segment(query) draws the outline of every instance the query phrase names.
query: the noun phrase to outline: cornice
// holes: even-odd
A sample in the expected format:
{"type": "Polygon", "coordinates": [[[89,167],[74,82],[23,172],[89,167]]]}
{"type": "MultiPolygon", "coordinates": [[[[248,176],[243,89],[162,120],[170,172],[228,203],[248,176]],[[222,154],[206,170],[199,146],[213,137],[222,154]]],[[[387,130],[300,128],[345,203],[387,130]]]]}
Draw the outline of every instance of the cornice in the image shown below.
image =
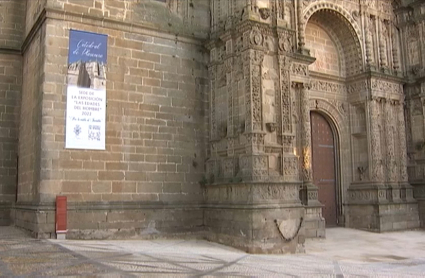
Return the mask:
{"type": "Polygon", "coordinates": [[[209,40],[210,43],[213,43],[218,40],[224,40],[237,37],[246,32],[250,30],[254,27],[256,27],[265,31],[265,35],[275,35],[282,32],[290,33],[295,34],[296,30],[286,28],[286,27],[274,25],[270,25],[270,24],[251,19],[247,19],[237,23],[231,29],[220,31],[218,31],[211,33],[209,40]]]}
{"type": "Polygon", "coordinates": [[[145,35],[172,40],[178,42],[191,44],[200,46],[204,46],[206,39],[204,38],[199,38],[184,34],[177,34],[157,28],[141,23],[132,23],[105,18],[101,18],[89,15],[80,14],[68,11],[59,10],[54,8],[46,7],[40,14],[25,38],[20,50],[18,50],[19,54],[23,54],[45,21],[49,19],[71,22],[105,28],[119,31],[135,33],[145,35]]]}
{"type": "Polygon", "coordinates": [[[372,71],[367,71],[358,74],[354,76],[351,76],[346,79],[347,83],[351,83],[366,79],[372,79],[372,78],[384,80],[391,81],[402,84],[406,83],[406,79],[403,77],[388,74],[380,72],[372,71]]]}

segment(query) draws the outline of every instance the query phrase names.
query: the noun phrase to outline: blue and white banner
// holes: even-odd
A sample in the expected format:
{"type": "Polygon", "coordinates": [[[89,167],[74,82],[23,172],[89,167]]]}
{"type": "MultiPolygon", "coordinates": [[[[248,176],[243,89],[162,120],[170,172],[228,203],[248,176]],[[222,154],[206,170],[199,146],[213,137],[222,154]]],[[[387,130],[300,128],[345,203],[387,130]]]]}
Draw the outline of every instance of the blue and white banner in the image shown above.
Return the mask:
{"type": "Polygon", "coordinates": [[[74,149],[82,149],[105,150],[106,109],[106,74],[107,52],[107,36],[105,35],[73,30],[70,30],[69,41],[68,68],[67,106],[66,115],[66,131],[65,148],[74,149]]]}

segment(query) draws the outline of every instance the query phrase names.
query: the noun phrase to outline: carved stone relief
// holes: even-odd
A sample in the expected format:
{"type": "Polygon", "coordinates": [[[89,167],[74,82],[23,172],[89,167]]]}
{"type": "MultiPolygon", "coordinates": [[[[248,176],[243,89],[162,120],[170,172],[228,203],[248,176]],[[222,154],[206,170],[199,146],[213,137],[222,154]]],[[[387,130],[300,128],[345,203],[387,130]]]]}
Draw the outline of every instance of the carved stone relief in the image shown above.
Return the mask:
{"type": "Polygon", "coordinates": [[[380,43],[379,47],[380,53],[380,61],[381,67],[387,67],[388,65],[387,55],[388,47],[389,34],[388,29],[388,21],[386,20],[380,22],[381,27],[380,38],[380,43]]]}
{"type": "Polygon", "coordinates": [[[408,54],[409,66],[415,66],[420,63],[419,54],[420,54],[419,49],[419,40],[418,42],[419,34],[419,29],[417,25],[411,25],[407,30],[407,50],[408,54]]]}
{"type": "Polygon", "coordinates": [[[262,114],[261,81],[262,74],[261,74],[263,59],[264,61],[264,53],[260,51],[252,50],[250,55],[252,63],[251,68],[251,92],[252,104],[247,101],[247,109],[252,109],[252,124],[253,124],[252,128],[254,131],[258,131],[262,130],[262,114]]]}
{"type": "Polygon", "coordinates": [[[381,114],[380,107],[381,99],[375,98],[369,102],[370,108],[370,124],[371,128],[370,133],[371,143],[370,141],[371,147],[371,155],[372,159],[371,166],[371,172],[370,176],[372,181],[383,181],[383,165],[381,149],[381,127],[380,123],[382,118],[381,119],[381,114]]]}
{"type": "Polygon", "coordinates": [[[374,34],[376,33],[375,24],[375,18],[372,16],[367,16],[366,19],[366,27],[367,25],[366,32],[366,60],[367,64],[371,64],[369,65],[375,64],[375,60],[374,45],[375,47],[374,40],[374,34]]]}
{"type": "Polygon", "coordinates": [[[387,164],[386,162],[387,177],[388,181],[393,181],[391,182],[397,181],[398,176],[397,173],[397,168],[395,157],[395,139],[394,137],[397,133],[394,126],[394,118],[397,119],[397,114],[395,110],[395,102],[391,101],[386,101],[388,102],[384,103],[386,116],[385,114],[386,143],[385,146],[387,151],[386,152],[386,156],[387,164]]]}
{"type": "Polygon", "coordinates": [[[299,175],[298,170],[299,165],[298,158],[296,157],[284,157],[283,166],[283,172],[285,179],[286,180],[297,179],[298,175],[299,175]]]}
{"type": "Polygon", "coordinates": [[[298,193],[298,185],[277,185],[273,184],[269,185],[266,185],[259,186],[253,186],[253,198],[254,202],[260,202],[266,200],[271,200],[290,201],[299,202],[298,193]]]}
{"type": "Polygon", "coordinates": [[[378,79],[372,79],[371,82],[371,87],[373,91],[378,91],[388,93],[397,94],[401,95],[403,93],[402,88],[402,86],[398,83],[389,82],[384,80],[378,79]]]}
{"type": "Polygon", "coordinates": [[[283,151],[286,153],[293,153],[293,152],[295,137],[294,135],[284,135],[283,138],[283,151]]]}
{"type": "Polygon", "coordinates": [[[330,82],[323,80],[312,80],[311,83],[311,90],[314,91],[330,92],[332,93],[343,94],[347,93],[347,89],[345,85],[338,83],[330,82]]]}
{"type": "Polygon", "coordinates": [[[373,200],[374,196],[376,193],[369,191],[353,191],[355,190],[351,191],[350,190],[349,195],[350,201],[362,201],[367,202],[373,200]]]}
{"type": "Polygon", "coordinates": [[[280,80],[281,88],[280,86],[281,100],[281,111],[282,115],[281,119],[282,127],[282,133],[292,133],[291,100],[290,82],[289,77],[290,79],[288,60],[285,56],[279,56],[280,76],[280,80]]]}
{"type": "Polygon", "coordinates": [[[293,51],[294,43],[294,33],[290,32],[284,32],[282,31],[278,33],[278,47],[280,52],[291,52],[293,51]]]}
{"type": "Polygon", "coordinates": [[[347,85],[347,93],[350,95],[357,93],[357,94],[359,93],[366,92],[368,89],[368,81],[366,80],[362,80],[354,83],[351,83],[347,85]]]}
{"type": "Polygon", "coordinates": [[[307,76],[308,74],[308,66],[304,64],[294,63],[293,62],[291,69],[291,73],[295,75],[303,76],[307,76]]]}
{"type": "Polygon", "coordinates": [[[401,102],[397,105],[396,110],[396,111],[398,122],[398,127],[397,127],[399,139],[398,137],[398,144],[399,148],[398,152],[400,156],[399,163],[399,167],[400,181],[405,182],[409,181],[408,180],[407,165],[407,155],[406,132],[406,127],[405,120],[403,103],[401,102]]]}
{"type": "Polygon", "coordinates": [[[266,143],[270,143],[277,144],[277,134],[280,133],[280,122],[279,117],[280,113],[279,100],[279,72],[277,60],[276,56],[269,55],[265,55],[262,72],[263,72],[262,79],[262,88],[263,92],[262,95],[263,100],[262,103],[263,115],[264,119],[263,120],[266,126],[266,131],[270,134],[267,134],[266,139],[266,143]]]}

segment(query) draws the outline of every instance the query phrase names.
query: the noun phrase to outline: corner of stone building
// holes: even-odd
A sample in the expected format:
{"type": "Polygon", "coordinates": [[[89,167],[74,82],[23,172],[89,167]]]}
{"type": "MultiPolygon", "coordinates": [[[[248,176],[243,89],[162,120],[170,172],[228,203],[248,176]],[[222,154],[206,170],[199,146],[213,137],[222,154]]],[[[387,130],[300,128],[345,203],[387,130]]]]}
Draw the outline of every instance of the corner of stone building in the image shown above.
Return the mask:
{"type": "Polygon", "coordinates": [[[0,31],[1,35],[0,44],[0,225],[9,225],[13,223],[13,214],[12,209],[16,199],[17,179],[18,147],[19,130],[20,116],[19,118],[22,83],[22,64],[21,47],[23,40],[23,34],[25,18],[25,1],[0,1],[0,31]]]}
{"type": "Polygon", "coordinates": [[[25,205],[25,206],[17,204],[12,210],[13,212],[14,225],[27,231],[35,238],[42,239],[56,239],[55,228],[56,223],[55,220],[55,211],[52,206],[39,207],[38,209],[34,209],[34,206],[29,205],[25,205]]]}

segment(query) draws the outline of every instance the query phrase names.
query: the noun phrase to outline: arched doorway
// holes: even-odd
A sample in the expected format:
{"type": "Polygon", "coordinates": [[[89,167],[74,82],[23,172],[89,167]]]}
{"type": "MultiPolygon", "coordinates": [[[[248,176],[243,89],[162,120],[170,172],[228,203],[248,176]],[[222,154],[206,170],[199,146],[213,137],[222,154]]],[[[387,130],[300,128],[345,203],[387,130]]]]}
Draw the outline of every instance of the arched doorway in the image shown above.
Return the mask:
{"type": "Polygon", "coordinates": [[[311,112],[312,153],[313,182],[318,188],[318,199],[324,206],[322,210],[322,214],[326,222],[326,226],[337,226],[337,195],[336,160],[336,146],[334,133],[328,121],[324,116],[317,112],[311,112]]]}

